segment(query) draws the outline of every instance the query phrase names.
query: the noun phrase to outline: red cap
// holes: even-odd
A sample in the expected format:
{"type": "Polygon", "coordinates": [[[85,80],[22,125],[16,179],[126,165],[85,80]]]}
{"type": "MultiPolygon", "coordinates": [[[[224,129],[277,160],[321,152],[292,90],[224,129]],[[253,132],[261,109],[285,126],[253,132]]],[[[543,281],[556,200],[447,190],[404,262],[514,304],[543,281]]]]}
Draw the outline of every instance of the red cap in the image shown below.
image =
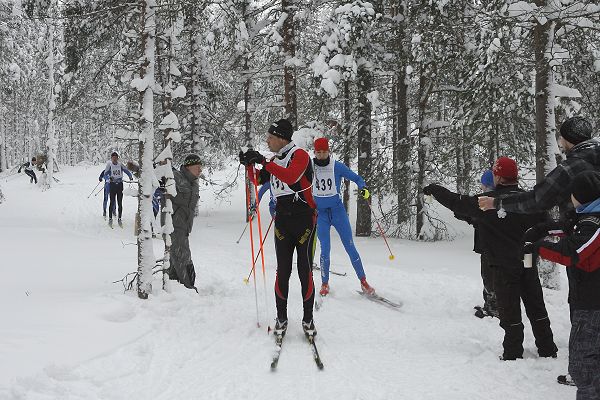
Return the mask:
{"type": "Polygon", "coordinates": [[[319,138],[314,141],[314,150],[317,151],[329,151],[329,144],[327,139],[322,137],[323,138],[319,138]]]}
{"type": "Polygon", "coordinates": [[[518,170],[517,163],[512,159],[504,156],[498,158],[495,163],[493,167],[493,174],[496,176],[514,180],[516,180],[518,176],[518,170]]]}

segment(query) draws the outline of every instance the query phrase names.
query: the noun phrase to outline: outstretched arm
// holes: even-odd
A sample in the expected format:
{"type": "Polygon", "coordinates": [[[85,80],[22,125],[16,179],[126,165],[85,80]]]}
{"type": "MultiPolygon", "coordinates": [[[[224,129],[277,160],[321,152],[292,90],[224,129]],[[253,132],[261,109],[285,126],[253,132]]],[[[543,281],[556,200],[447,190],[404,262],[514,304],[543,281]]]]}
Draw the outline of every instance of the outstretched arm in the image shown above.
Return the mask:
{"type": "Polygon", "coordinates": [[[348,179],[358,185],[358,189],[362,189],[366,187],[366,184],[363,178],[359,175],[352,171],[349,167],[342,163],[336,160],[335,165],[335,173],[340,175],[342,177],[348,179]]]}

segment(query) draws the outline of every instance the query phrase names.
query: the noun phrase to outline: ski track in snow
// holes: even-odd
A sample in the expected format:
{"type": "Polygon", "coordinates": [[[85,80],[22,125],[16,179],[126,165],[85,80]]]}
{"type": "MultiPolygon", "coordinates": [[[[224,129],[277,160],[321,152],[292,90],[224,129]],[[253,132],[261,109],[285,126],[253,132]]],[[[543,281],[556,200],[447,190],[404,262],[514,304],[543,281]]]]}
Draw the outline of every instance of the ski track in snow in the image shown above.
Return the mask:
{"type": "MultiPolygon", "coordinates": [[[[502,332],[496,319],[475,319],[472,306],[482,303],[478,256],[472,253],[472,232],[466,224],[454,221],[449,213],[440,212],[460,233],[453,242],[423,243],[391,239],[395,260],[389,262],[384,242],[377,238],[355,238],[369,281],[381,295],[404,303],[399,312],[367,300],[355,292],[360,286],[334,230],[332,234],[332,268],[348,276],[330,276],[331,293],[316,313],[317,343],[325,368],[319,372],[300,326],[302,316],[298,276],[292,273],[288,311],[290,324],[276,372],[269,369],[275,339],[267,333],[267,326],[275,324],[273,231],[265,243],[268,310],[259,257],[256,280],[261,327],[257,329],[253,281],[242,283],[250,268],[248,231],[239,244],[235,243],[243,228],[244,197],[240,186],[227,201],[214,201],[211,186],[201,185],[200,213],[190,239],[200,295],[173,282],[171,294],[160,290],[160,281],[155,282],[154,294],[145,302],[113,282],[137,268],[133,218],[137,205],[135,198],[124,196],[124,228],[109,229],[101,214],[102,195],[87,197],[99,174],[100,167],[64,167],[54,188],[44,193],[24,177],[7,181],[0,177],[6,200],[0,207],[0,241],[4,253],[0,294],[0,399],[44,400],[49,399],[340,399],[562,399],[575,397],[575,389],[555,384],[556,376],[566,372],[569,325],[566,290],[544,292],[559,352],[558,359],[538,359],[529,323],[525,322],[525,359],[515,362],[500,362],[502,332]]],[[[265,232],[269,223],[266,200],[261,207],[265,232]]],[[[162,256],[162,241],[153,240],[157,258],[162,256]]],[[[319,271],[314,271],[315,285],[320,286],[319,271]]],[[[224,180],[224,172],[213,178],[224,180]]]]}

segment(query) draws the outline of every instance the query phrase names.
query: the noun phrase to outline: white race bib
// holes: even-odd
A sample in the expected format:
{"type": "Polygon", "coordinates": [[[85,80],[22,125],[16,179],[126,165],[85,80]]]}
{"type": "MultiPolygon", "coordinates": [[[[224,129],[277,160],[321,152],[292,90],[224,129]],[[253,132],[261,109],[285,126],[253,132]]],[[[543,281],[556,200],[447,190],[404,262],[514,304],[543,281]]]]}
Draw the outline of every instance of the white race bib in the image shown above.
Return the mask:
{"type": "MultiPolygon", "coordinates": [[[[274,197],[279,197],[287,195],[292,195],[297,193],[293,190],[286,184],[277,178],[275,175],[271,174],[270,180],[271,188],[274,197]]],[[[287,154],[283,159],[275,158],[272,162],[287,169],[290,160],[294,152],[299,149],[297,146],[294,146],[287,154]]]]}
{"type": "Polygon", "coordinates": [[[335,176],[334,171],[335,161],[331,158],[329,164],[326,166],[320,166],[314,163],[313,164],[313,196],[320,197],[329,197],[334,196],[338,194],[335,182],[335,176]]]}

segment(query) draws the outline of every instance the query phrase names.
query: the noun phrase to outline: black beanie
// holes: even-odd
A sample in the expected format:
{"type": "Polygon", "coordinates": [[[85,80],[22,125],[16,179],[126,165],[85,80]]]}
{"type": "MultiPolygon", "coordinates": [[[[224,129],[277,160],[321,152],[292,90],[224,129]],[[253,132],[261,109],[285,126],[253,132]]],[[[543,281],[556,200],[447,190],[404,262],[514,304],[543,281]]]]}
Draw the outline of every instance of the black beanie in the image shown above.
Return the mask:
{"type": "Polygon", "coordinates": [[[268,130],[268,133],[272,134],[281,138],[291,141],[293,133],[293,128],[291,124],[287,119],[281,119],[273,123],[272,123],[268,130]]]}
{"type": "Polygon", "coordinates": [[[111,155],[111,157],[116,156],[118,157],[118,153],[117,152],[113,152],[111,155]]]}
{"type": "Polygon", "coordinates": [[[202,161],[198,155],[194,154],[190,154],[188,155],[187,155],[183,163],[184,166],[201,165],[203,164],[202,161]]]}
{"type": "Polygon", "coordinates": [[[577,201],[582,204],[586,204],[600,198],[600,173],[593,171],[585,171],[575,176],[571,184],[571,192],[577,201]]]}
{"type": "Polygon", "coordinates": [[[569,142],[575,145],[584,141],[591,139],[592,135],[592,128],[591,124],[588,120],[583,117],[579,116],[574,116],[564,121],[560,128],[560,133],[563,138],[569,142]]]}

